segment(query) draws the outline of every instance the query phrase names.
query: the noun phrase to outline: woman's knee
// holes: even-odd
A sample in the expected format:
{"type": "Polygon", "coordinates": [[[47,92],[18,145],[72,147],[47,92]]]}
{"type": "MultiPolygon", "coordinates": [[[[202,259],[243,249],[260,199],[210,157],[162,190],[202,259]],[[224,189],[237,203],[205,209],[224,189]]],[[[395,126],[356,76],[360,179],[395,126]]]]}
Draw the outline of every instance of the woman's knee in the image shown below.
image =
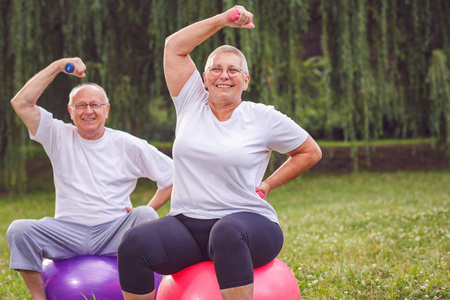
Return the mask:
{"type": "Polygon", "coordinates": [[[195,241],[188,230],[180,221],[171,216],[167,216],[160,219],[145,223],[134,227],[128,230],[123,237],[118,249],[119,265],[125,268],[127,264],[131,264],[138,265],[143,264],[155,271],[161,274],[172,274],[192,264],[202,260],[201,254],[195,241]]]}
{"type": "Polygon", "coordinates": [[[233,221],[223,218],[214,225],[211,231],[210,238],[210,249],[237,249],[235,247],[246,246],[248,242],[248,236],[245,230],[245,226],[238,221],[233,221]]]}
{"type": "Polygon", "coordinates": [[[119,245],[118,252],[118,256],[121,257],[130,256],[134,256],[138,253],[140,253],[145,245],[145,242],[148,242],[147,238],[147,232],[145,224],[141,224],[131,228],[127,230],[122,239],[119,245]]]}
{"type": "Polygon", "coordinates": [[[260,215],[245,212],[230,215],[223,218],[215,224],[211,232],[209,252],[211,258],[214,257],[214,252],[229,253],[250,253],[255,262],[260,260],[265,261],[267,257],[272,257],[277,255],[281,249],[283,244],[283,234],[279,225],[260,215]]]}
{"type": "Polygon", "coordinates": [[[159,251],[162,247],[164,236],[168,234],[166,225],[169,220],[165,217],[160,219],[154,220],[137,225],[127,230],[120,243],[118,250],[119,257],[123,257],[127,256],[132,257],[137,257],[143,254],[150,255],[151,253],[159,251]]]}

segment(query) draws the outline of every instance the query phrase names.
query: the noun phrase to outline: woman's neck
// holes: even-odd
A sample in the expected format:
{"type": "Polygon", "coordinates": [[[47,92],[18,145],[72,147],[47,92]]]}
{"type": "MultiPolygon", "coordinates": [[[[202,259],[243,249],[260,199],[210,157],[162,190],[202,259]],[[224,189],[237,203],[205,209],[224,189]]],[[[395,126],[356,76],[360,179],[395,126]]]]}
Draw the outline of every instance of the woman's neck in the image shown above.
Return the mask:
{"type": "Polygon", "coordinates": [[[215,101],[213,101],[209,100],[208,103],[212,111],[217,119],[221,122],[222,122],[226,121],[230,119],[235,109],[239,106],[242,101],[241,100],[232,102],[222,103],[215,101]]]}

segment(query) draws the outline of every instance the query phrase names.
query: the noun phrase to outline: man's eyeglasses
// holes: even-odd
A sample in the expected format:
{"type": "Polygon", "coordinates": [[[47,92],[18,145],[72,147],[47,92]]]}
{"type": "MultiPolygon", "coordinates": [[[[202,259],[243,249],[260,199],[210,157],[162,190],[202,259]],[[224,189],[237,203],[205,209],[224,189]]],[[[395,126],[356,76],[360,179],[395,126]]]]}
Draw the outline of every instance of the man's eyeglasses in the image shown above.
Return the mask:
{"type": "Polygon", "coordinates": [[[242,71],[245,75],[245,72],[241,69],[236,67],[224,68],[220,66],[214,65],[210,67],[209,66],[208,70],[212,75],[217,76],[221,75],[224,69],[225,70],[226,70],[228,74],[229,77],[233,78],[239,76],[242,71]]]}
{"type": "Polygon", "coordinates": [[[109,104],[107,103],[99,103],[93,102],[95,103],[86,104],[88,103],[79,103],[72,105],[69,106],[74,107],[78,110],[86,110],[89,105],[92,110],[97,110],[101,108],[103,106],[109,104]]]}

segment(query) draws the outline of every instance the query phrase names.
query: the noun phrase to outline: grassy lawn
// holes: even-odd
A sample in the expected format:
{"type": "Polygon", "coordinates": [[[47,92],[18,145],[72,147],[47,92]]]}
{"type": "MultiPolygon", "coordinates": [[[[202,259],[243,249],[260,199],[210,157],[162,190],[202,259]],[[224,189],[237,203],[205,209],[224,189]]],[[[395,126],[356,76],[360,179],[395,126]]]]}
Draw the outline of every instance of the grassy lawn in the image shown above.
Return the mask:
{"type": "MultiPolygon", "coordinates": [[[[303,299],[450,299],[450,171],[445,171],[422,172],[366,173],[339,175],[321,175],[309,173],[270,194],[269,200],[276,209],[285,234],[285,245],[279,257],[291,268],[297,279],[303,299]]],[[[19,197],[5,196],[0,198],[0,229],[3,233],[0,237],[0,299],[31,299],[18,274],[8,269],[9,253],[5,237],[6,230],[12,221],[19,218],[37,218],[54,214],[53,192],[41,192],[19,197]]],[[[147,203],[153,192],[153,185],[142,181],[133,195],[133,204],[138,205],[147,203]]],[[[161,216],[168,212],[167,204],[159,212],[161,216]]]]}

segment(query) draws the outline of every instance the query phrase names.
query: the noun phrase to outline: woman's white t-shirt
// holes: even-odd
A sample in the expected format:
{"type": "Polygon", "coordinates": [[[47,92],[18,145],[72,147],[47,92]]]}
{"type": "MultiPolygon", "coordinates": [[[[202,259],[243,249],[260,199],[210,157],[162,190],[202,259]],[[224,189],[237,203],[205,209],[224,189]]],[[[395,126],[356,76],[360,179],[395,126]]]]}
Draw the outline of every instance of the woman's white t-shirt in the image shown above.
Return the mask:
{"type": "Polygon", "coordinates": [[[170,215],[184,214],[189,217],[203,219],[215,219],[237,212],[252,212],[260,214],[277,223],[277,213],[267,201],[260,198],[254,189],[261,184],[272,150],[282,153],[287,153],[297,148],[306,140],[308,133],[288,117],[268,105],[243,101],[235,110],[228,121],[219,122],[208,105],[208,93],[204,88],[199,72],[195,70],[177,97],[172,97],[177,114],[176,136],[173,147],[174,171],[174,179],[170,215]]]}

